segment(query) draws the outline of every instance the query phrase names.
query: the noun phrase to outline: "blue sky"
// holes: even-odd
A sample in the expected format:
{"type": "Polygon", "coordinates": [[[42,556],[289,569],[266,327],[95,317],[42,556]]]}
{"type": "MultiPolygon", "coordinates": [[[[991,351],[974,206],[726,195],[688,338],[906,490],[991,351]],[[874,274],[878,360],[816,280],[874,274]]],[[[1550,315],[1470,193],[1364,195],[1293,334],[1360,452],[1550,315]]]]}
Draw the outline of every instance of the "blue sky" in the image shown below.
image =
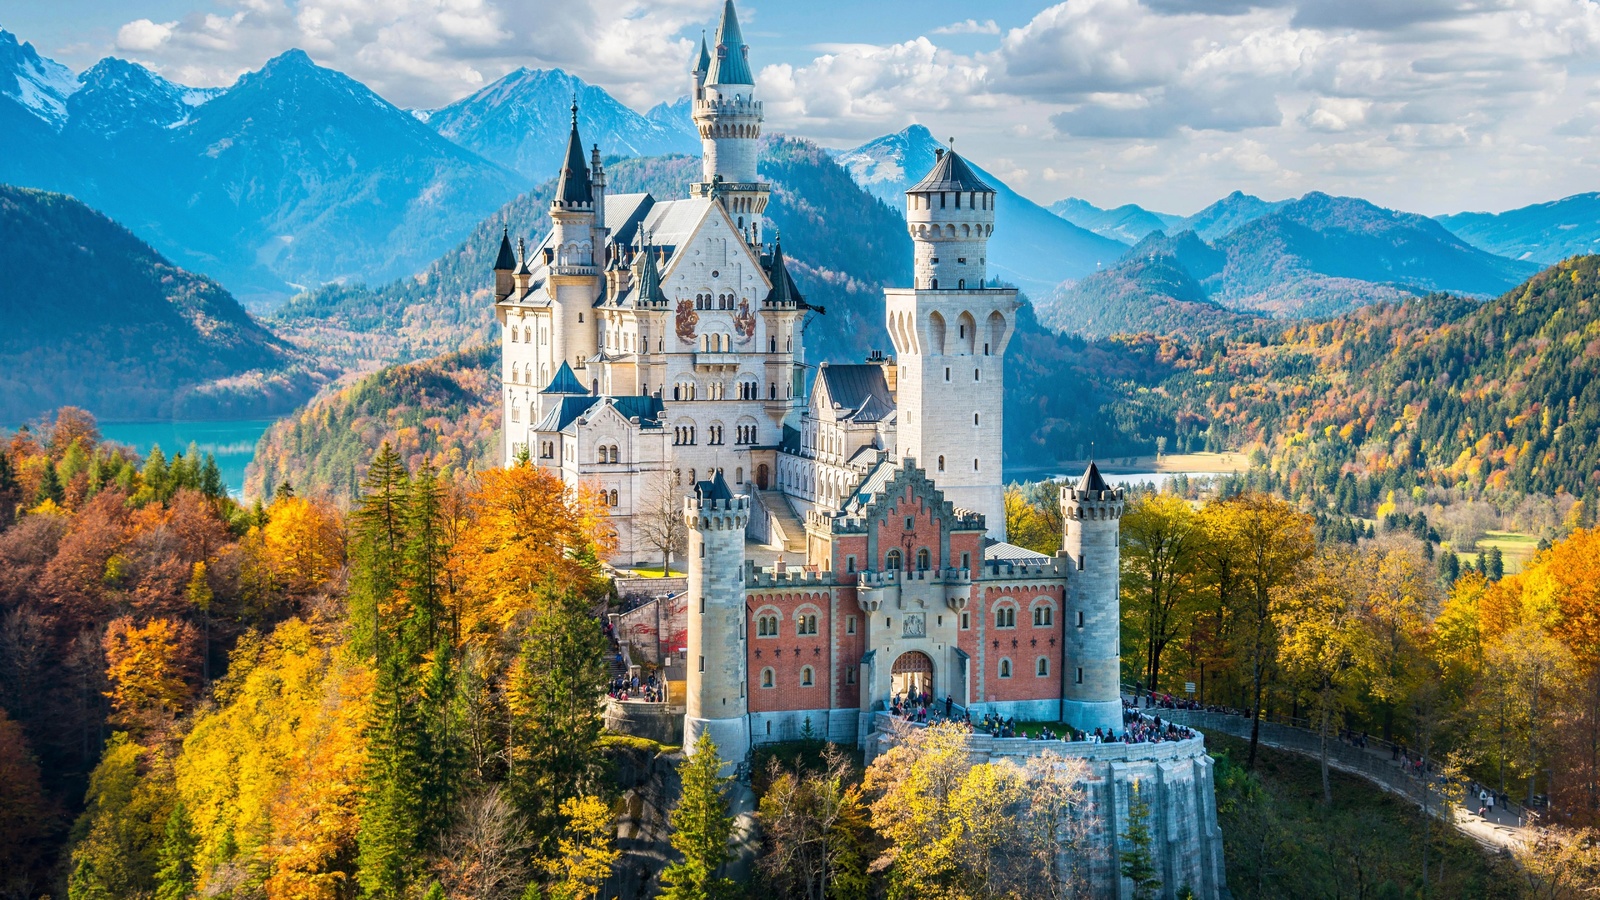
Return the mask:
{"type": "MultiPolygon", "coordinates": [[[[1273,198],[1322,189],[1426,213],[1508,208],[1600,187],[1600,0],[1141,0],[808,2],[750,0],[738,4],[771,128],[845,148],[916,121],[956,138],[981,163],[1041,202],[1076,195],[1105,206],[1131,202],[1185,214],[1236,188],[1273,198]]],[[[364,82],[401,106],[441,106],[520,66],[560,66],[604,87],[640,110],[681,93],[688,50],[715,18],[721,0],[29,0],[0,0],[0,25],[80,71],[105,54],[134,59],[181,83],[221,85],[293,45],[364,82]]]]}

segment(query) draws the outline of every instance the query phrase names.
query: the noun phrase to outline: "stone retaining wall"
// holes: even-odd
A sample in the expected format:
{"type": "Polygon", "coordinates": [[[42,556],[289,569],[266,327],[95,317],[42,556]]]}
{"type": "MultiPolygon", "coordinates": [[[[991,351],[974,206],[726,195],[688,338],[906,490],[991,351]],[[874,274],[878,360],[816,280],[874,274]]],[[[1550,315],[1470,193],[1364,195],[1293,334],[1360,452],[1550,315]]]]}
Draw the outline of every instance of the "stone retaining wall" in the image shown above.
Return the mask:
{"type": "Polygon", "coordinates": [[[602,714],[605,727],[611,731],[650,739],[669,746],[682,746],[685,707],[638,701],[621,701],[607,697],[602,714]]]}

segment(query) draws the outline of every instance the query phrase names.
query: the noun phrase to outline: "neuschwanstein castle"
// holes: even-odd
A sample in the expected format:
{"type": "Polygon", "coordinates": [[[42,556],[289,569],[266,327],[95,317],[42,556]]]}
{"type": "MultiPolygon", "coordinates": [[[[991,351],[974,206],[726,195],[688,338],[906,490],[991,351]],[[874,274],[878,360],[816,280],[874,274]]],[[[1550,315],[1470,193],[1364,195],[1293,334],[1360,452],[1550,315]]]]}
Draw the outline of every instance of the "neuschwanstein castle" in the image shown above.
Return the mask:
{"type": "MultiPolygon", "coordinates": [[[[618,564],[661,562],[647,534],[667,509],[687,523],[688,590],[679,627],[686,637],[685,746],[709,731],[726,760],[742,760],[755,743],[796,738],[804,728],[873,752],[886,733],[881,718],[893,697],[925,692],[974,713],[1067,723],[1084,732],[1124,730],[1119,678],[1119,522],[1125,499],[1093,466],[1059,497],[1065,523],[1061,552],[1048,557],[1005,543],[1001,428],[1004,357],[1020,304],[1016,291],[986,281],[986,245],[994,229],[996,192],[953,150],[906,192],[906,219],[914,247],[914,284],[886,290],[886,330],[895,356],[849,365],[805,364],[804,332],[813,310],[787,269],[779,236],[762,228],[769,191],[757,168],[763,110],[731,0],[727,1],[713,47],[703,42],[692,75],[693,117],[703,141],[703,173],[684,199],[608,193],[598,146],[585,154],[575,114],[545,237],[530,249],[504,238],[494,270],[497,319],[502,331],[506,462],[526,460],[603,491],[619,536],[618,564]],[[775,549],[795,555],[758,566],[775,549]]],[[[1089,757],[1098,764],[1097,801],[1125,811],[1129,781],[1153,778],[1168,885],[1213,898],[1222,882],[1209,757],[1196,739],[1147,745],[992,740],[974,754],[1027,755],[1042,746],[1089,757]]],[[[1099,829],[1109,846],[1120,832],[1113,813],[1099,829]]],[[[1096,882],[1122,884],[1111,867],[1096,882]]]]}

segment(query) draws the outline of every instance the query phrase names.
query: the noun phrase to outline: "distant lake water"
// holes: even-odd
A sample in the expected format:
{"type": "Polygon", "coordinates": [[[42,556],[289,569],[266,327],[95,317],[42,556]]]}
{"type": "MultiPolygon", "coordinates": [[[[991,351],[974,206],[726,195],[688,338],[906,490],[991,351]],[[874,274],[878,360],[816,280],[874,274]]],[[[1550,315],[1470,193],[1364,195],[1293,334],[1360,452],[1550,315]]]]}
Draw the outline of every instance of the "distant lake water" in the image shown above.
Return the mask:
{"type": "Polygon", "coordinates": [[[133,447],[141,455],[148,454],[152,447],[159,445],[167,457],[186,452],[190,442],[194,443],[202,453],[210,453],[215,457],[229,492],[237,498],[242,494],[245,478],[245,469],[253,457],[257,441],[275,419],[251,419],[243,420],[180,422],[102,422],[99,426],[104,439],[133,447]]]}
{"type": "MultiPolygon", "coordinates": [[[[1176,477],[1181,475],[1190,478],[1203,478],[1218,477],[1228,473],[1205,472],[1144,472],[1121,474],[1101,473],[1108,484],[1117,487],[1130,487],[1143,484],[1155,484],[1159,489],[1176,477]]],[[[1052,480],[1061,479],[1075,481],[1082,476],[1082,473],[1055,475],[1052,480]]]]}

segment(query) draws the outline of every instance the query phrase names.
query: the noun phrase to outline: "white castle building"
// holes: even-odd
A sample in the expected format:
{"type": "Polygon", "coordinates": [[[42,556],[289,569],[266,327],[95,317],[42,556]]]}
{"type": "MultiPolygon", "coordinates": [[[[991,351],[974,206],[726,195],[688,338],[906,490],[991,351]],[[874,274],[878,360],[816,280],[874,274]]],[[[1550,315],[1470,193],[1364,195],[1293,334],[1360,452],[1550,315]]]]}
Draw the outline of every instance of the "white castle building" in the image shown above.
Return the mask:
{"type": "MultiPolygon", "coordinates": [[[[811,308],[789,274],[777,234],[767,241],[762,216],[770,192],[756,165],[763,113],[733,6],[728,0],[712,48],[702,43],[692,82],[693,117],[703,140],[703,173],[686,198],[659,200],[647,194],[608,195],[598,147],[585,154],[574,115],[547,236],[530,250],[503,237],[493,277],[503,352],[505,459],[553,468],[566,482],[603,491],[620,538],[616,564],[662,561],[648,534],[666,513],[687,525],[688,604],[669,627],[686,645],[685,746],[708,731],[727,760],[740,761],[756,743],[794,739],[806,729],[874,752],[891,698],[925,692],[970,712],[1065,723],[1082,732],[1121,733],[1118,534],[1124,501],[1093,466],[1060,499],[1065,525],[1060,551],[1050,557],[1004,543],[1002,427],[1004,357],[1020,305],[1016,291],[987,282],[986,247],[994,228],[996,192],[954,151],[941,152],[933,169],[907,191],[906,219],[914,247],[914,284],[886,291],[886,331],[895,355],[850,365],[819,365],[808,379],[803,340],[811,308]],[[761,545],[794,554],[793,562],[757,567],[750,549],[761,545]]],[[[1024,755],[1044,746],[1089,757],[1096,767],[1095,797],[1107,810],[1097,839],[1114,848],[1130,782],[1150,780],[1166,897],[1186,885],[1202,898],[1218,897],[1222,879],[1209,758],[1198,738],[1161,745],[994,741],[978,749],[992,757],[1024,755]]],[[[1109,862],[1095,875],[1097,885],[1126,894],[1127,889],[1109,862]]]]}

